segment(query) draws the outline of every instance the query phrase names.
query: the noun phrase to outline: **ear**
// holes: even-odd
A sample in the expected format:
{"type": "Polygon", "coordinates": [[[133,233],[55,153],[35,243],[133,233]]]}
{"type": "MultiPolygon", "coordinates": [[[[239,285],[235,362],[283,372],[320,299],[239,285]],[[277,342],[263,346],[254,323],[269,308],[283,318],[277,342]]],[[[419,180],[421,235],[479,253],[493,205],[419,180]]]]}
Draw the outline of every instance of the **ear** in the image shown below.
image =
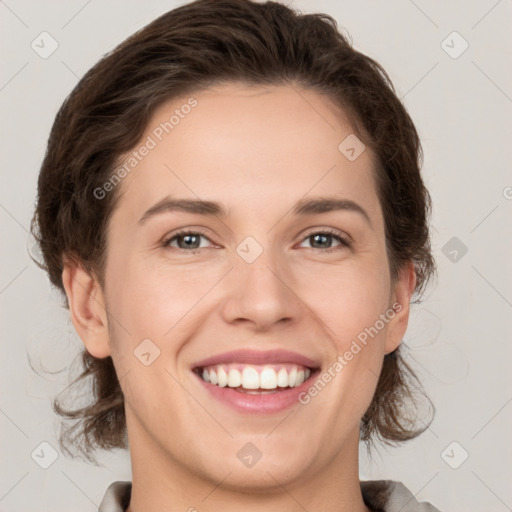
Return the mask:
{"type": "Polygon", "coordinates": [[[410,309],[410,302],[416,283],[416,273],[414,268],[414,264],[411,260],[400,272],[391,295],[391,300],[390,307],[394,308],[395,314],[388,324],[385,348],[385,354],[392,352],[399,346],[405,334],[408,324],[410,309]]]}
{"type": "Polygon", "coordinates": [[[83,268],[80,264],[70,261],[66,261],[62,273],[62,279],[68,300],[71,320],[77,332],[89,353],[93,356],[99,358],[105,358],[111,354],[109,342],[108,321],[103,292],[96,278],[83,268]]]}

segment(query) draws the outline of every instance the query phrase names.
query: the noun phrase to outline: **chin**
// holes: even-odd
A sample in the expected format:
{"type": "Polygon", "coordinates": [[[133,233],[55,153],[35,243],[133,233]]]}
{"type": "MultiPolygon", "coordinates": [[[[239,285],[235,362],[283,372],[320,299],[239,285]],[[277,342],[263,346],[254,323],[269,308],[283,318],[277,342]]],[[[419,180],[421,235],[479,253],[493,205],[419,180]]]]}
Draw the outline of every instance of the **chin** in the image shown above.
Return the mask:
{"type": "MultiPolygon", "coordinates": [[[[294,466],[292,475],[292,467],[277,467],[273,465],[264,465],[261,460],[258,468],[254,467],[249,469],[241,468],[234,468],[229,476],[223,475],[216,480],[216,484],[223,479],[222,484],[223,489],[239,492],[242,490],[245,494],[266,495],[276,492],[282,492],[282,487],[288,485],[299,478],[301,472],[294,466]]],[[[293,466],[293,462],[288,459],[287,464],[293,466]]]]}

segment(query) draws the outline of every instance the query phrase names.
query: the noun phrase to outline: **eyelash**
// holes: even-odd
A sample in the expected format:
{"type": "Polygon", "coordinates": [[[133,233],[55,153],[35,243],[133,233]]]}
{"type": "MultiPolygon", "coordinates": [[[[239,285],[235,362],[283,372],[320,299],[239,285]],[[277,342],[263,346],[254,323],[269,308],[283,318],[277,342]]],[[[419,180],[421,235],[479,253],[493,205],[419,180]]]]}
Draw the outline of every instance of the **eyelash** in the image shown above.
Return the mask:
{"type": "MultiPolygon", "coordinates": [[[[300,243],[316,234],[329,235],[337,239],[341,244],[333,248],[319,249],[318,250],[325,253],[332,253],[345,248],[350,249],[352,244],[333,230],[328,228],[322,230],[312,231],[305,236],[300,243]]],[[[172,235],[172,237],[168,237],[162,241],[162,247],[169,249],[170,248],[169,243],[178,237],[188,235],[200,235],[211,241],[204,231],[198,230],[193,231],[189,230],[182,230],[172,235]]],[[[176,248],[173,249],[191,254],[197,254],[202,248],[191,250],[176,248]]]]}

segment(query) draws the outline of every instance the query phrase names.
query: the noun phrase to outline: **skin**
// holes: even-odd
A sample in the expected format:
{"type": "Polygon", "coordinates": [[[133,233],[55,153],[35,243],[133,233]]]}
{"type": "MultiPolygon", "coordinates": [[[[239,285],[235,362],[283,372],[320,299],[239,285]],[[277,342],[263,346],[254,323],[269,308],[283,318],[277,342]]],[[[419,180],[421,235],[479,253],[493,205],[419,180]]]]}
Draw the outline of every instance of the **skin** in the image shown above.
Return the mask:
{"type": "MultiPolygon", "coordinates": [[[[63,275],[72,321],[87,350],[97,358],[112,356],[124,395],[133,474],[131,512],[171,510],[229,511],[369,511],[363,502],[358,477],[359,422],[373,398],[384,355],[398,347],[408,326],[409,303],[416,281],[412,264],[404,268],[395,284],[391,282],[385,246],[384,223],[372,173],[373,155],[368,147],[355,161],[349,161],[338,149],[339,143],[354,131],[344,115],[324,97],[296,86],[259,87],[230,83],[194,93],[199,104],[119,184],[121,195],[109,225],[105,288],[79,265],[66,264],[63,275]],[[290,349],[320,361],[324,370],[349,349],[358,334],[375,323],[397,301],[403,307],[308,405],[298,404],[281,413],[251,415],[239,413],[209,396],[191,370],[195,361],[240,347],[257,350],[290,349]],[[229,213],[225,218],[182,212],[165,212],[138,223],[147,210],[171,193],[173,197],[219,201],[229,213]],[[296,201],[316,196],[336,196],[352,200],[367,211],[371,224],[355,211],[339,210],[301,217],[290,214],[296,201]],[[207,230],[195,255],[177,238],[166,248],[161,242],[181,228],[207,230]],[[236,253],[237,246],[248,236],[254,237],[264,252],[250,265],[236,253]],[[160,349],[160,356],[146,367],[132,352],[147,337],[160,349]],[[236,454],[249,441],[263,454],[257,464],[247,469],[236,454]],[[329,227],[353,243],[348,249],[334,237],[317,245],[311,235],[329,227]]],[[[187,100],[189,96],[170,100],[156,111],[141,142],[187,100]]]]}

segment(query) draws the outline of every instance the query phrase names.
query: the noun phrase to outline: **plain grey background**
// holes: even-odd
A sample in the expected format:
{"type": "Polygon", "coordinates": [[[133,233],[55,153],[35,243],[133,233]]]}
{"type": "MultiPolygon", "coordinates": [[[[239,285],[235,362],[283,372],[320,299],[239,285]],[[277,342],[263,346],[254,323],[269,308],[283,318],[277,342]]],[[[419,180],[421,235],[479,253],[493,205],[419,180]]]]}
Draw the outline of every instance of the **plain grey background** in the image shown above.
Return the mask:
{"type": "MultiPolygon", "coordinates": [[[[371,461],[361,445],[360,479],[393,479],[402,481],[421,500],[429,501],[444,511],[512,511],[512,445],[511,441],[512,395],[510,364],[512,360],[512,307],[511,236],[512,194],[511,149],[512,131],[511,0],[431,2],[407,0],[375,1],[295,0],[287,4],[307,12],[325,12],[335,17],[344,31],[349,33],[356,48],[383,64],[418,128],[425,154],[423,174],[433,199],[432,237],[440,277],[436,286],[428,287],[423,304],[412,307],[412,317],[404,342],[409,347],[407,359],[415,367],[438,411],[430,428],[420,437],[397,448],[380,448],[371,461]]],[[[67,458],[58,449],[59,418],[51,411],[51,399],[67,385],[69,365],[82,346],[72,327],[57,291],[51,289],[46,276],[28,257],[32,246],[28,233],[35,197],[37,176],[54,116],[64,99],[85,72],[106,52],[161,14],[185,2],[167,1],[38,1],[0,0],[0,29],[2,64],[0,71],[1,147],[0,225],[2,234],[0,288],[1,314],[1,386],[0,420],[1,438],[0,510],[12,512],[59,511],[95,512],[108,484],[115,480],[132,479],[128,452],[99,453],[102,468],[67,458]],[[31,369],[29,358],[35,366],[50,371],[39,376],[31,369]],[[54,43],[59,45],[51,55],[40,55],[51,50],[54,43]]]]}

